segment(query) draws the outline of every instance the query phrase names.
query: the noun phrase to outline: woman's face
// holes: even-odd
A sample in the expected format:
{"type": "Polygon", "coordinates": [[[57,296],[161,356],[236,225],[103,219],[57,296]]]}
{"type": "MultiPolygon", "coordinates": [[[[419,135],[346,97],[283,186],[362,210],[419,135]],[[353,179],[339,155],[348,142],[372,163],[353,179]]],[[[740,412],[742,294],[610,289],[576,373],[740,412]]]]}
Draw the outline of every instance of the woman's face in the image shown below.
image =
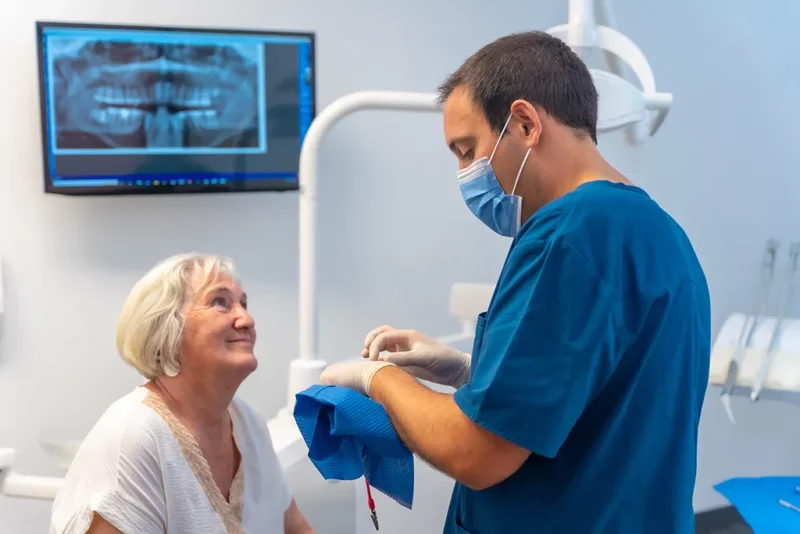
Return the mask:
{"type": "MultiPolygon", "coordinates": [[[[181,374],[188,373],[204,375],[211,374],[221,379],[232,378],[240,382],[257,368],[257,360],[253,353],[256,336],[254,322],[247,309],[247,297],[240,286],[229,276],[220,274],[213,283],[194,291],[185,310],[186,323],[180,358],[181,374]]],[[[201,285],[199,280],[194,280],[195,289],[201,285]]]]}

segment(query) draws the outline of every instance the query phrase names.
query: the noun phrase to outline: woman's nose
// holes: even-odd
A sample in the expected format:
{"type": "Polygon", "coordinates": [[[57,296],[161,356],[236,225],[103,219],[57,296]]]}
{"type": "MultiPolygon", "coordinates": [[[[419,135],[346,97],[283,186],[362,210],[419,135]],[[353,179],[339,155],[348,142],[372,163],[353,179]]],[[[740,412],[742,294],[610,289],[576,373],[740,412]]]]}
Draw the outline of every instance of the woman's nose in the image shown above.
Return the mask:
{"type": "Polygon", "coordinates": [[[246,308],[240,306],[240,310],[235,322],[235,326],[238,328],[254,328],[254,319],[246,308]]]}

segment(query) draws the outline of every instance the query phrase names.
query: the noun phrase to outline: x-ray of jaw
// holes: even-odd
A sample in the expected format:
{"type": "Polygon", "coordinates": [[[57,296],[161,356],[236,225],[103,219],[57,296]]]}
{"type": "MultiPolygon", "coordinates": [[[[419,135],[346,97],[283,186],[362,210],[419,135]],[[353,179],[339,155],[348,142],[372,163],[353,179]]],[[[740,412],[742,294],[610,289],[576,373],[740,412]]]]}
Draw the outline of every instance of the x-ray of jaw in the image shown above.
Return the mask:
{"type": "Polygon", "coordinates": [[[54,59],[54,101],[57,145],[59,149],[148,148],[199,148],[250,147],[259,146],[259,129],[263,123],[259,118],[257,52],[229,46],[173,45],[106,41],[67,38],[51,41],[50,54],[54,59]]]}

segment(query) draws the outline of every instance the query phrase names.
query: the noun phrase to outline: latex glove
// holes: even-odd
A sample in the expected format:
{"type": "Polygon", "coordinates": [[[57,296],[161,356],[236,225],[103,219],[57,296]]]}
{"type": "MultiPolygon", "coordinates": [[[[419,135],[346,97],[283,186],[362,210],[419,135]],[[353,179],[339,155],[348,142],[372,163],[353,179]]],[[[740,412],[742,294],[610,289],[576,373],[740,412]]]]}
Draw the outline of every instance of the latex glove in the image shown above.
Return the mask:
{"type": "Polygon", "coordinates": [[[345,387],[367,396],[369,396],[369,391],[371,382],[375,374],[381,369],[387,366],[392,366],[392,363],[378,361],[362,362],[356,361],[354,362],[346,362],[336,363],[329,366],[323,371],[320,377],[320,383],[323,385],[331,385],[345,387]]]}
{"type": "Polygon", "coordinates": [[[421,333],[411,330],[398,330],[389,326],[382,326],[370,332],[366,337],[362,357],[372,360],[393,363],[415,377],[435,383],[458,388],[469,380],[471,356],[446,345],[437,342],[421,333]]]}

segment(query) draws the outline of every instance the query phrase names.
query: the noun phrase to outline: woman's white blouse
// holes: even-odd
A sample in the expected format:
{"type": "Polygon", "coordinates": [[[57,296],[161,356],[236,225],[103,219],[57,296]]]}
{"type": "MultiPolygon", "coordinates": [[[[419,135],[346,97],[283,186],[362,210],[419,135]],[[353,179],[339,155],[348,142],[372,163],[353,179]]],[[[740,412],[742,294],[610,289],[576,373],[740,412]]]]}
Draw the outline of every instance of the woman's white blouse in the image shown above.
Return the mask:
{"type": "Polygon", "coordinates": [[[51,534],[83,534],[89,529],[95,511],[124,534],[212,534],[283,533],[284,514],[293,498],[274,450],[266,422],[243,400],[235,398],[230,407],[234,437],[241,455],[241,461],[227,501],[219,490],[195,439],[172,414],[158,396],[143,387],[139,387],[109,407],[83,442],[68,472],[52,508],[51,534]]]}

